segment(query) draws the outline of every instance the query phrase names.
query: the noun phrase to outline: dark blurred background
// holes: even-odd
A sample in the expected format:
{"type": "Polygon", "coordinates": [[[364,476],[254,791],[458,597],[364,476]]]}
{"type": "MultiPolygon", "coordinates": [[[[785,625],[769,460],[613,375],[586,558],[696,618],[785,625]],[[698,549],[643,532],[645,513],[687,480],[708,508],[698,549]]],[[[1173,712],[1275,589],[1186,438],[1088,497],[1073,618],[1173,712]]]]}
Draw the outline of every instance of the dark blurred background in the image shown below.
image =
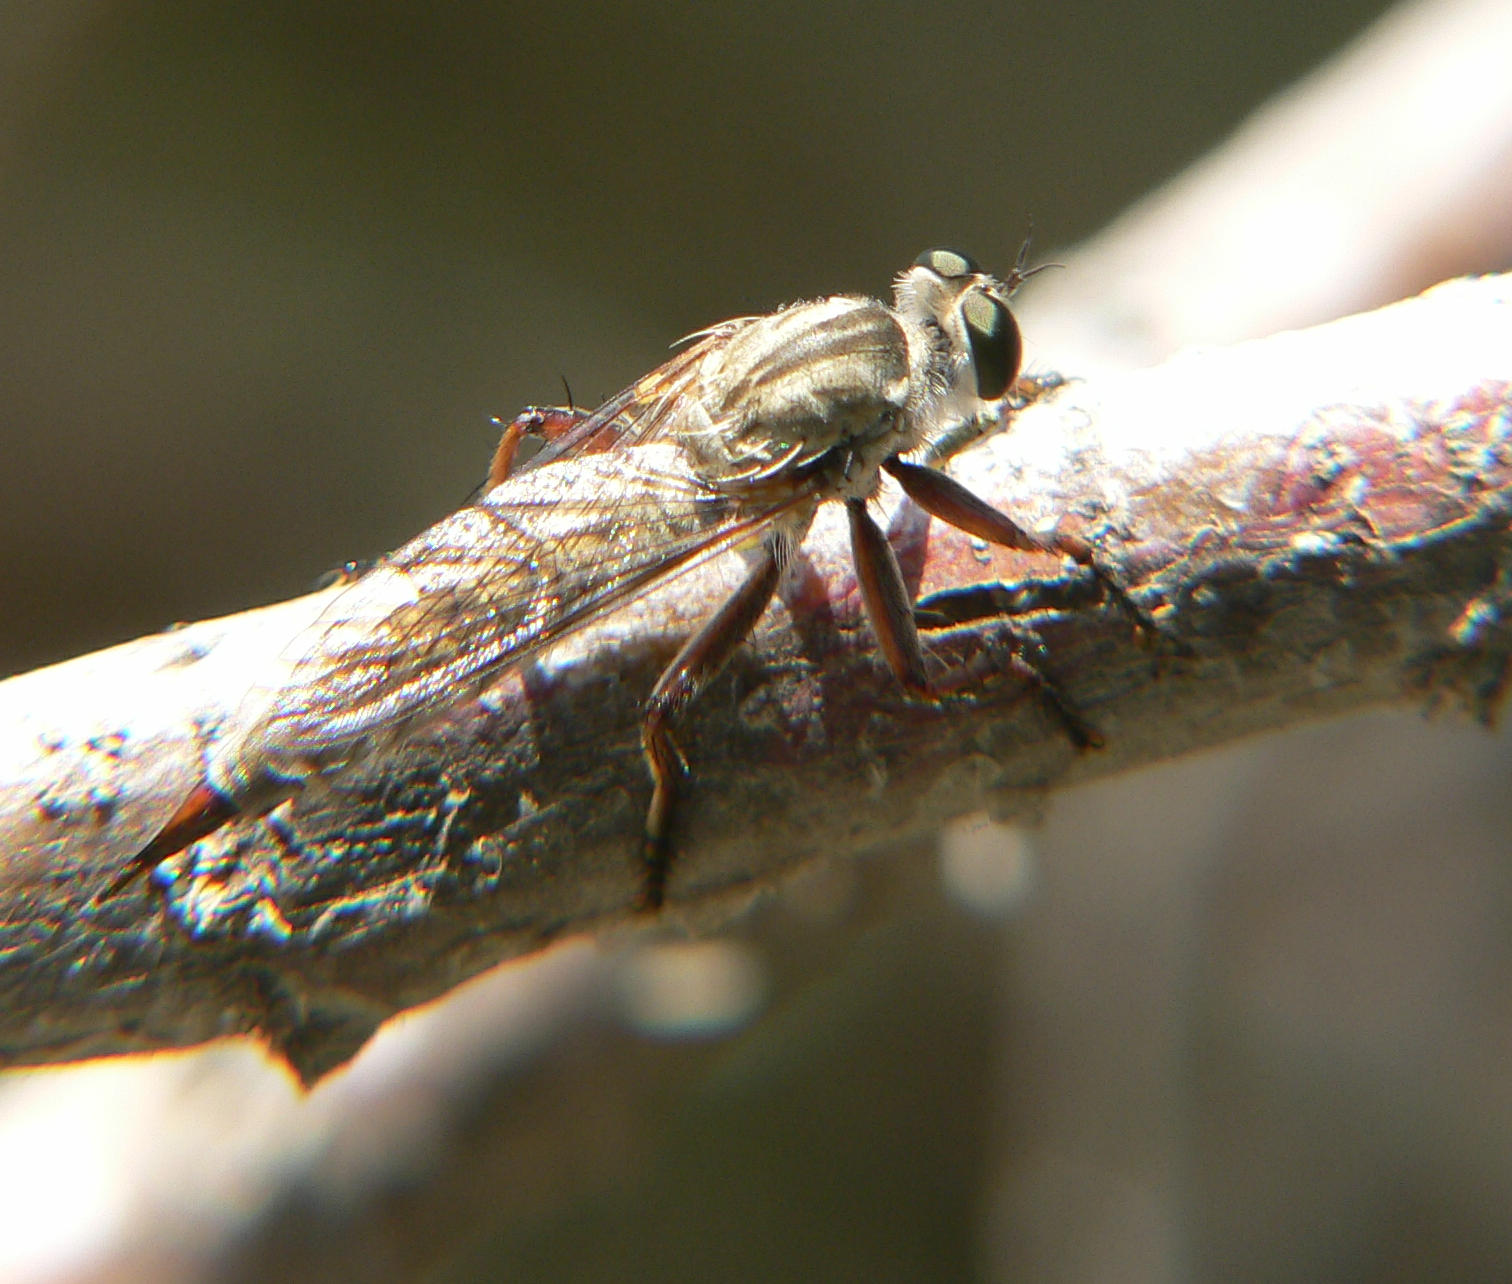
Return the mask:
{"type": "MultiPolygon", "coordinates": [[[[924,246],[946,242],[1004,267],[1034,220],[1037,258],[1052,258],[1219,142],[1254,109],[1377,17],[1381,3],[1149,4],[386,5],[33,4],[0,11],[0,674],[301,591],[323,571],[394,546],[461,502],[482,477],[494,439],[488,418],[531,402],[596,401],[658,363],[672,339],[715,320],[834,290],[877,292],[924,246]]],[[[244,1238],[243,1278],[1072,1280],[1504,1278],[1512,1255],[1512,1118],[1508,743],[1407,713],[1318,727],[1062,796],[1035,838],[998,834],[998,912],[964,912],[928,858],[863,866],[772,905],[729,935],[762,959],[768,1007],[743,1033],[701,1045],[648,1041],[607,1017],[434,1110],[424,1087],[399,1090],[435,1135],[359,1197],[324,1171],[404,1140],[398,1105],[363,1113],[407,1023],[305,1101],[245,1047],[146,1062],[173,1082],[161,1112],[129,1108],[98,1066],[5,1078],[0,1105],[41,1122],[43,1086],[73,1079],[80,1095],[25,1135],[0,1123],[0,1240],[15,1246],[50,1211],[108,1190],[106,1226],[154,1243],[153,1266],[26,1278],[196,1278],[205,1263],[187,1244],[195,1156],[259,1126],[265,1108],[300,1135],[346,1109],[347,1133],[295,1148],[294,1184],[264,1217],[253,1178],[197,1184],[244,1238]],[[109,1183],[146,1162],[146,1141],[165,1141],[181,1184],[131,1202],[109,1183]]]]}
{"type": "Polygon", "coordinates": [[[739,5],[15,4],[0,13],[0,674],[299,591],[323,571],[394,546],[463,500],[482,475],[491,444],[488,417],[530,402],[597,401],[659,362],[671,340],[710,322],[819,292],[886,292],[891,275],[928,244],[959,244],[990,265],[1008,265],[1033,218],[1039,253],[1072,243],[1220,139],[1258,103],[1365,25],[1383,5],[1282,0],[1250,5],[804,4],[739,5]]]}

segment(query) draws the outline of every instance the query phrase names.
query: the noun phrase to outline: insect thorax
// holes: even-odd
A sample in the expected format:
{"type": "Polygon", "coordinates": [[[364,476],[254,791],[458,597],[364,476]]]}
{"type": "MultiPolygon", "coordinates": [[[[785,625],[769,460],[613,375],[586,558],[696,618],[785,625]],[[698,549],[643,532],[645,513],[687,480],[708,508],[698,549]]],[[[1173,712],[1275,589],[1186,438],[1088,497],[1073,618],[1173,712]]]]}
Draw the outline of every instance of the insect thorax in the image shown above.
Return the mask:
{"type": "Polygon", "coordinates": [[[882,460],[915,447],[917,401],[930,393],[931,381],[921,364],[926,360],[889,308],[874,299],[839,296],[795,305],[743,325],[706,356],[698,373],[697,394],[683,425],[683,440],[707,477],[718,485],[773,477],[813,462],[833,450],[841,488],[869,494],[882,460]]]}

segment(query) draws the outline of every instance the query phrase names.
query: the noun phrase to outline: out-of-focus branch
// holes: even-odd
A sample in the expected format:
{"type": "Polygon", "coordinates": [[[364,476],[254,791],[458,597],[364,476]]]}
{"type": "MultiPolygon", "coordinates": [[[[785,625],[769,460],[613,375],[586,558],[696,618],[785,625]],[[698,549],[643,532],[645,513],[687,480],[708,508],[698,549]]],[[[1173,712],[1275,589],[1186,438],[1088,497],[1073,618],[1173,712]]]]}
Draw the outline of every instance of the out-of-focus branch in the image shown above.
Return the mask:
{"type": "Polygon", "coordinates": [[[1379,306],[1448,277],[1509,262],[1512,252],[1512,78],[1504,73],[1512,52],[1512,9],[1499,0],[1432,0],[1398,6],[1337,56],[1264,105],[1225,144],[1135,204],[1090,241],[1066,255],[1067,271],[1040,274],[1027,292],[1023,317],[1032,352],[1088,372],[1149,366],[1190,345],[1237,342],[1379,306]]]}
{"type": "MultiPolygon", "coordinates": [[[[1093,539],[1176,645],[1144,649],[1088,581],[1053,560],[995,553],[894,504],[890,533],[931,612],[934,656],[973,677],[946,708],[912,707],[898,696],[861,620],[839,514],[822,520],[782,604],[686,723],[681,739],[695,773],[681,814],[671,913],[698,917],[813,860],[883,848],[989,801],[1005,816],[1034,810],[1044,790],[1343,708],[1449,696],[1488,717],[1506,681],[1512,580],[1512,277],[1457,282],[1375,314],[1060,389],[957,458],[957,477],[1032,528],[1062,524],[1093,539]],[[1107,739],[1106,749],[1082,757],[1003,665],[1012,616],[1044,640],[1044,665],[1067,698],[1107,739]]],[[[232,827],[174,859],[172,880],[94,899],[196,780],[204,729],[227,715],[325,599],[315,597],[170,632],[0,685],[0,985],[0,1055],[17,1064],[189,1043],[230,1032],[259,1031],[309,1080],[350,1056],[385,1016],[564,932],[627,918],[638,888],[637,843],[648,787],[638,751],[637,708],[671,650],[740,571],[718,564],[688,576],[567,642],[389,758],[268,820],[232,827]]]]}

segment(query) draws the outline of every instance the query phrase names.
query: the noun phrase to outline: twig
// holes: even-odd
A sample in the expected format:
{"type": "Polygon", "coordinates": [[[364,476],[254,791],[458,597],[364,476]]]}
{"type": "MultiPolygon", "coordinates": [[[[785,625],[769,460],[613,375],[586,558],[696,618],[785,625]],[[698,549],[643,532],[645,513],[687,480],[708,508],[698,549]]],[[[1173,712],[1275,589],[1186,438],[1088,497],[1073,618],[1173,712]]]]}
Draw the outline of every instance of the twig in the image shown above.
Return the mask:
{"type": "Polygon", "coordinates": [[[1225,144],[1138,202],[1068,257],[1069,270],[1037,276],[1021,317],[1032,348],[1062,362],[1074,353],[1082,371],[1150,366],[1186,346],[1232,343],[1379,306],[1441,279],[1507,262],[1512,253],[1512,223],[1503,215],[1512,196],[1512,79],[1501,74],[1512,48],[1512,12],[1497,0],[1437,0],[1398,5],[1344,51],[1258,109],[1225,144]]]}
{"type": "MultiPolygon", "coordinates": [[[[1151,371],[1068,385],[956,459],[956,476],[1032,528],[1064,527],[1092,540],[1189,658],[1142,649],[1090,579],[1052,560],[987,552],[908,507],[894,508],[891,537],[940,629],[930,636],[938,661],[967,667],[975,678],[946,709],[911,706],[897,694],[861,622],[838,512],[817,528],[796,584],[679,737],[693,767],[669,894],[676,914],[706,914],[812,860],[886,847],[991,800],[1002,815],[1031,813],[1046,790],[1346,707],[1450,696],[1488,718],[1505,684],[1512,553],[1512,277],[1452,283],[1420,299],[1317,329],[1183,358],[1151,371]],[[1023,626],[1044,640],[1044,667],[1108,747],[1081,757],[1002,661],[1023,626]]],[[[623,919],[636,899],[636,848],[647,788],[636,736],[637,708],[665,657],[740,568],[716,565],[688,576],[558,648],[366,772],[261,821],[235,827],[177,857],[172,877],[96,903],[93,898],[195,782],[204,728],[229,715],[323,602],[320,595],[167,633],[0,685],[0,958],[0,1046],[8,1063],[54,1061],[260,1031],[308,1082],[351,1055],[384,1017],[564,932],[623,919]]]]}

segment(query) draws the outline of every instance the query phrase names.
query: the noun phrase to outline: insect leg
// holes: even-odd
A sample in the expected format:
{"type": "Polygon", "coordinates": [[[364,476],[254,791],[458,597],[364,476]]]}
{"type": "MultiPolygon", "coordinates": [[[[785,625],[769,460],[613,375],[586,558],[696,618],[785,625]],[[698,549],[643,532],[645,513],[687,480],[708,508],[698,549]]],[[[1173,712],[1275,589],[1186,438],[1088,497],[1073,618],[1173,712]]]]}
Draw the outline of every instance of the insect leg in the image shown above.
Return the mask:
{"type": "Polygon", "coordinates": [[[913,605],[894,552],[888,540],[867,511],[865,501],[853,499],[846,502],[857,583],[868,618],[887,664],[907,694],[923,699],[935,698],[925,671],[924,658],[913,611],[913,605]]]}
{"type": "Polygon", "coordinates": [[[126,866],[96,899],[105,900],[120,894],[139,877],[147,874],[162,861],[219,829],[238,813],[239,807],[210,785],[201,783],[189,796],[154,838],[128,862],[126,866]]]}
{"type": "Polygon", "coordinates": [[[1058,553],[1069,557],[1088,569],[1146,640],[1160,636],[1157,626],[1134,601],[1114,573],[1102,565],[1091,545],[1080,537],[1056,532],[1043,537],[1031,534],[987,502],[939,470],[891,458],[883,466],[919,506],[937,518],[988,542],[1019,550],[1058,553]]]}
{"type": "MultiPolygon", "coordinates": [[[[917,698],[936,700],[946,692],[928,680],[912,604],[892,547],[859,499],[846,501],[858,584],[870,622],[884,656],[904,690],[917,698]]],[[[1051,679],[1015,650],[1009,654],[1009,670],[1032,688],[1078,749],[1100,746],[1101,738],[1066,704],[1051,679]]],[[[993,514],[997,513],[961,488],[971,500],[993,514]]]]}
{"type": "MultiPolygon", "coordinates": [[[[989,637],[986,650],[990,657],[984,666],[989,672],[994,665],[1003,667],[1036,695],[1049,716],[1059,723],[1067,737],[1078,750],[1102,748],[1105,742],[1101,734],[1081,717],[1067,702],[1054,682],[1030,655],[1043,654],[1043,646],[1037,638],[1004,620],[1008,642],[989,637]]],[[[952,694],[982,681],[982,667],[971,663],[945,675],[934,687],[941,694],[952,694]]]]}
{"type": "Polygon", "coordinates": [[[520,445],[527,432],[533,427],[530,421],[532,410],[528,409],[505,425],[491,461],[489,473],[484,486],[485,490],[490,490],[508,478],[514,472],[514,462],[520,445]]]}
{"type": "Polygon", "coordinates": [[[484,484],[484,490],[490,490],[532,463],[540,450],[562,438],[589,416],[588,412],[571,407],[546,407],[528,406],[502,427],[501,437],[491,461],[489,474],[484,484]],[[530,456],[522,460],[518,458],[522,446],[526,444],[529,438],[535,448],[530,456]]]}
{"type": "Polygon", "coordinates": [[[741,642],[748,636],[771,600],[781,576],[782,560],[777,543],[768,541],[741,587],[687,640],[657,682],[645,706],[641,727],[643,751],[653,780],[653,796],[646,816],[644,848],[645,876],[639,907],[652,911],[662,906],[672,854],[668,837],[680,779],[687,767],[669,732],[672,720],[708,685],[741,642]]]}

